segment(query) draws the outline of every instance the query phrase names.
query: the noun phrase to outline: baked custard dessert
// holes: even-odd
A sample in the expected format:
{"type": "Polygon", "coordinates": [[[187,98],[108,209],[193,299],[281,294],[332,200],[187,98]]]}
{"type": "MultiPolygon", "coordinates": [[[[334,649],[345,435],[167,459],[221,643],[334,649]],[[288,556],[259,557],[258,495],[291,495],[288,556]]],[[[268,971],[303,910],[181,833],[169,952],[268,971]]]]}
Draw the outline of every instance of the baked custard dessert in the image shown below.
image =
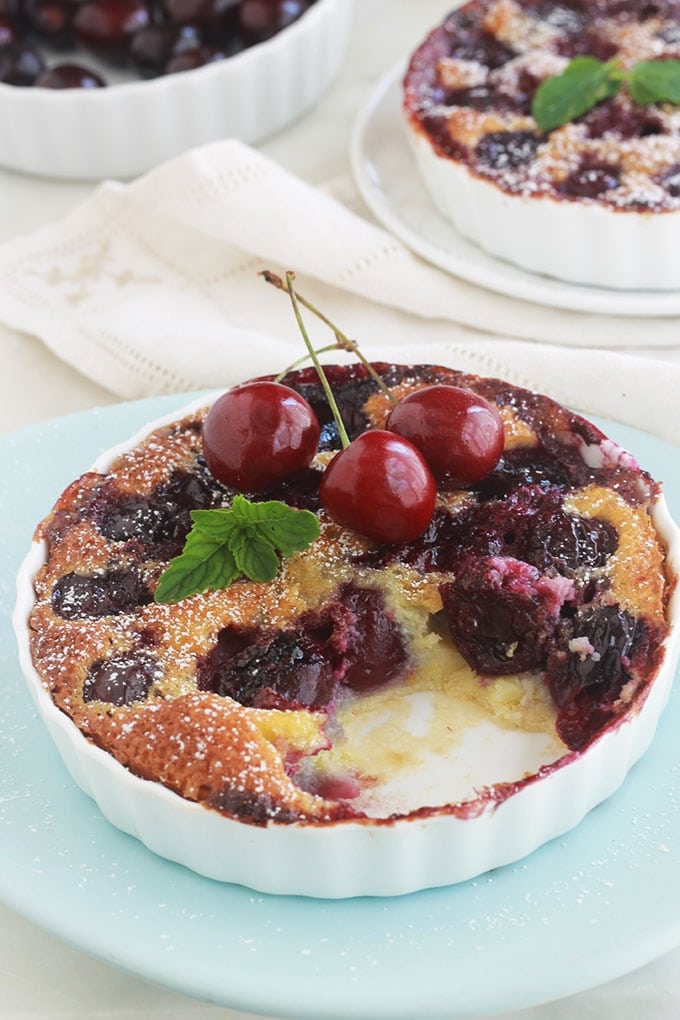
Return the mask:
{"type": "Polygon", "coordinates": [[[437,26],[413,54],[404,81],[403,105],[409,137],[425,182],[437,206],[461,233],[491,253],[527,269],[569,281],[620,288],[674,289],[680,287],[680,28],[677,4],[664,0],[470,0],[437,26]]]}
{"type": "MultiPolygon", "coordinates": [[[[106,815],[160,852],[207,874],[269,889],[326,896],[399,892],[456,880],[512,860],[571,825],[617,785],[651,738],[673,674],[670,605],[677,572],[668,549],[674,533],[657,483],[598,428],[548,398],[508,384],[439,366],[373,366],[399,410],[447,385],[460,388],[499,422],[501,444],[477,480],[440,479],[429,522],[409,541],[378,542],[334,520],[322,505],[324,472],[340,446],[338,428],[314,368],[292,371],[283,380],[319,422],[309,465],[270,484],[259,476],[253,502],[310,512],[319,534],[300,551],[285,548],[272,580],[233,579],[232,583],[158,601],[192,527],[214,521],[200,513],[250,502],[212,474],[232,470],[216,463],[214,436],[202,405],[158,426],[68,487],[36,532],[37,545],[19,587],[26,597],[18,626],[28,630],[25,667],[38,698],[49,701],[50,726],[77,780],[103,804],[106,815]],[[284,841],[285,878],[267,878],[284,841]],[[138,795],[145,805],[125,814],[138,795]]],[[[325,368],[350,439],[385,435],[393,404],[362,364],[325,368]]]]}

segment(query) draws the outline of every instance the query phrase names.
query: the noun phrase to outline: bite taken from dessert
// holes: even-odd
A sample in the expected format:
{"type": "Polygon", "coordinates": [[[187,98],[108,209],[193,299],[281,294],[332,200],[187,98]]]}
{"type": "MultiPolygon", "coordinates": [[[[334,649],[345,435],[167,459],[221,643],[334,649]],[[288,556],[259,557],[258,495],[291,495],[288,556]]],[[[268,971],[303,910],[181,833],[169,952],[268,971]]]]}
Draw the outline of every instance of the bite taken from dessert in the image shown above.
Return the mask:
{"type": "Polygon", "coordinates": [[[461,234],[491,254],[530,271],[581,284],[623,289],[680,289],[680,19],[677,3],[665,0],[469,0],[433,29],[412,55],[403,83],[403,110],[407,134],[425,184],[437,208],[461,234]]]}
{"type": "Polygon", "coordinates": [[[329,896],[399,893],[462,880],[519,858],[570,827],[618,787],[651,740],[670,689],[677,655],[677,530],[668,516],[660,484],[598,427],[544,395],[442,366],[373,363],[296,290],[293,276],[266,275],[292,302],[311,363],[241,384],[149,427],[70,484],[37,529],[35,544],[21,572],[15,620],[27,682],[72,774],[113,822],[162,854],[208,876],[274,892],[329,896]],[[321,365],[304,323],[311,313],[323,318],[350,362],[321,365]]]}

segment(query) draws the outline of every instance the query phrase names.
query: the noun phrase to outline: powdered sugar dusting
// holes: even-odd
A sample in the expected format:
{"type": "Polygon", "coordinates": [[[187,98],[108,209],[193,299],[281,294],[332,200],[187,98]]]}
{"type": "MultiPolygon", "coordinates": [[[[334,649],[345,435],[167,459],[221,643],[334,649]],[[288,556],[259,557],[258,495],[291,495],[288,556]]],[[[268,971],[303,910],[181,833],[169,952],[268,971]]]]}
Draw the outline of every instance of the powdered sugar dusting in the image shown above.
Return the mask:
{"type": "MultiPolygon", "coordinates": [[[[479,809],[513,796],[514,787],[564,756],[566,744],[554,738],[556,710],[547,697],[537,661],[523,668],[513,650],[509,656],[516,676],[485,684],[461,659],[452,636],[435,618],[442,608],[440,581],[456,572],[458,560],[439,572],[421,574],[408,554],[392,563],[371,562],[372,544],[336,525],[320,512],[321,537],[305,554],[288,558],[274,581],[267,585],[245,582],[166,606],[144,598],[119,612],[103,587],[104,610],[80,601],[74,618],[61,614],[53,601],[54,586],[68,571],[80,571],[105,583],[111,560],[120,568],[142,565],[150,587],[170,555],[164,521],[174,522],[178,504],[158,502],[158,493],[189,493],[226,502],[230,494],[206,488],[200,456],[200,415],[162,428],[112,462],[106,473],[67,489],[42,529],[51,551],[35,582],[37,602],[32,615],[34,660],[49,677],[50,694],[89,739],[114,755],[128,770],[219,812],[254,823],[343,820],[358,810],[370,814],[353,790],[377,788],[382,780],[378,764],[395,787],[388,817],[423,810],[467,811],[464,803],[447,801],[443,792],[422,806],[413,788],[404,808],[396,786],[417,771],[409,762],[440,751],[430,724],[434,695],[445,694],[453,722],[441,736],[450,744],[463,687],[471,689],[475,712],[496,720],[526,747],[534,739],[536,755],[518,776],[509,769],[483,776],[483,794],[468,776],[466,789],[479,809]],[[408,678],[377,692],[371,725],[380,751],[364,769],[355,757],[330,754],[343,745],[356,749],[338,692],[311,710],[282,693],[283,709],[268,700],[263,708],[237,690],[204,681],[203,667],[225,631],[245,629],[251,642],[285,631],[305,614],[318,612],[349,581],[385,600],[385,617],[401,628],[408,678]],[[106,666],[105,684],[86,696],[100,664],[106,666]],[[424,695],[414,716],[409,698],[420,682],[424,695]],[[399,756],[393,756],[397,730],[405,735],[399,756]],[[149,683],[134,686],[140,672],[149,683]]],[[[506,384],[429,366],[403,370],[390,366],[404,390],[432,379],[462,382],[503,404],[508,401],[527,427],[513,430],[512,453],[536,453],[538,425],[548,427],[574,470],[571,488],[580,487],[584,472],[573,446],[584,423],[546,398],[516,391],[506,384]]],[[[565,602],[577,598],[573,577],[544,574],[528,563],[499,556],[489,562],[508,591],[537,594],[553,629],[565,602]]],[[[471,491],[463,498],[442,499],[440,511],[463,517],[480,502],[480,494],[471,491]]],[[[371,697],[344,690],[361,732],[371,697]]],[[[631,469],[620,449],[611,443],[599,469],[631,469]]],[[[637,563],[635,546],[622,544],[628,565],[637,563]]],[[[264,658],[256,659],[251,680],[256,688],[264,658]]],[[[497,524],[503,536],[508,530],[508,507],[497,524]]],[[[589,652],[576,636],[573,653],[589,652]]],[[[345,640],[347,633],[331,630],[332,639],[345,640]]],[[[365,616],[364,630],[373,626],[373,618],[365,616]]],[[[433,550],[443,541],[435,530],[433,550]]],[[[663,588],[663,562],[656,563],[663,588]]]]}
{"type": "Polygon", "coordinates": [[[559,7],[539,13],[513,0],[474,0],[447,17],[444,28],[435,30],[415,54],[405,81],[405,110],[415,130],[426,134],[438,155],[464,163],[474,174],[489,180],[508,193],[590,203],[623,212],[658,212],[680,210],[680,114],[674,104],[635,105],[624,89],[576,121],[542,135],[530,114],[531,97],[541,80],[560,73],[572,57],[587,53],[615,59],[628,68],[640,60],[677,58],[677,43],[671,30],[676,27],[672,15],[638,19],[632,7],[609,18],[596,9],[584,20],[577,11],[558,18],[559,7]],[[488,134],[530,132],[537,138],[536,151],[503,156],[500,136],[490,148],[484,141],[488,134]],[[491,37],[501,51],[488,42],[491,37]]]}

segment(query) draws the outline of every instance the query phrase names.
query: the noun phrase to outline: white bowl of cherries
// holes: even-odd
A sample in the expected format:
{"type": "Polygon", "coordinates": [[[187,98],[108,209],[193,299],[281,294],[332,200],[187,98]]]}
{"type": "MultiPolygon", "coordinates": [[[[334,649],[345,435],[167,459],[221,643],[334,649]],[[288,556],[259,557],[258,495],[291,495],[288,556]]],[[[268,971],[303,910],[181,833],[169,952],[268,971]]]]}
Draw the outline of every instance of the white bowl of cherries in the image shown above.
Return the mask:
{"type": "Polygon", "coordinates": [[[254,143],[279,130],[313,104],[334,79],[345,55],[351,17],[352,0],[0,0],[0,165],[28,173],[73,178],[132,177],[192,147],[228,136],[254,143]]]}

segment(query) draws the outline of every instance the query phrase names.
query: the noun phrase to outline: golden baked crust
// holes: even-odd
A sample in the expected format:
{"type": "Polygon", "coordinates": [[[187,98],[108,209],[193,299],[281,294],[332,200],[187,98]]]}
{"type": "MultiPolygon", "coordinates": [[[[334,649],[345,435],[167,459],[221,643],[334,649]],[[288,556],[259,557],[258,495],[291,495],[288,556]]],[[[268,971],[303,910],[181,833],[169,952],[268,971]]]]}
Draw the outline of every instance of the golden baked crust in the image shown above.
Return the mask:
{"type": "MultiPolygon", "coordinates": [[[[665,572],[665,552],[649,516],[659,488],[624,452],[590,424],[548,399],[507,384],[438,367],[376,366],[396,396],[440,380],[472,388],[499,406],[506,433],[506,451],[495,472],[467,492],[441,493],[432,525],[421,539],[402,547],[383,547],[337,526],[318,508],[319,471],[336,442],[325,399],[310,369],[290,374],[285,381],[311,401],[323,424],[318,462],[303,476],[266,495],[317,511],[322,535],[309,549],[284,560],[279,574],[269,585],[240,580],[223,590],[192,596],[176,604],[155,604],[152,593],[167,562],[181,550],[192,508],[228,505],[233,494],[210,476],[201,457],[202,410],[155,430],[135,448],[118,456],[105,474],[89,472],[69,486],[35,534],[46,543],[46,561],[35,578],[36,601],[30,620],[32,660],[55,703],[85,735],[133,772],[232,817],[251,822],[325,822],[359,815],[352,803],[358,788],[409,762],[408,748],[399,761],[388,729],[363,758],[347,756],[347,744],[361,732],[362,711],[399,711],[400,691],[456,689],[468,712],[483,711],[501,725],[551,733],[557,754],[585,746],[645,695],[658,663],[671,581],[665,572]],[[530,631],[509,644],[500,636],[479,649],[458,633],[473,605],[505,601],[510,587],[520,598],[530,631]],[[296,669],[316,678],[309,694],[295,688],[296,669]],[[376,657],[354,681],[352,657],[376,657]],[[357,633],[383,635],[362,645],[357,633]]],[[[382,425],[390,407],[361,366],[329,368],[334,391],[354,431],[382,425]]],[[[442,746],[443,734],[431,731],[433,745],[442,746]]]]}

